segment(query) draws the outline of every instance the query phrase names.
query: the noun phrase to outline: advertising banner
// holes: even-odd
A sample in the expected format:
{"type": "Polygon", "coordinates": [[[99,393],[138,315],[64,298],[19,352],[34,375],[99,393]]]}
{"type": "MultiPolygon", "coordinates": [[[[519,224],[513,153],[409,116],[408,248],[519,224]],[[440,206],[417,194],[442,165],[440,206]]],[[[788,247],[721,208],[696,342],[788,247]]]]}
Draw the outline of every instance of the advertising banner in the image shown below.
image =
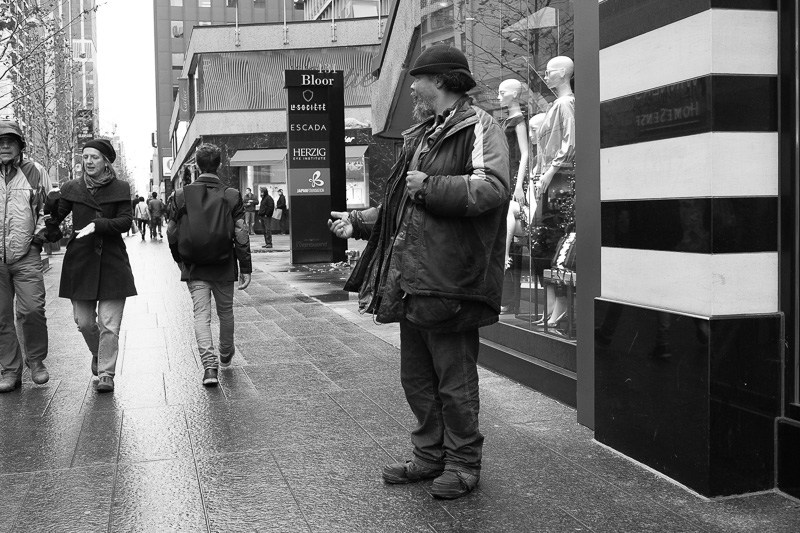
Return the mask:
{"type": "Polygon", "coordinates": [[[94,138],[94,113],[92,109],[83,109],[77,111],[75,121],[76,135],[77,145],[82,149],[83,145],[94,138]]]}
{"type": "Polygon", "coordinates": [[[325,72],[309,70],[287,70],[284,75],[287,92],[287,147],[289,222],[291,241],[291,260],[292,264],[345,261],[346,241],[333,236],[326,226],[331,211],[346,211],[346,180],[345,163],[343,73],[339,71],[325,72]]]}

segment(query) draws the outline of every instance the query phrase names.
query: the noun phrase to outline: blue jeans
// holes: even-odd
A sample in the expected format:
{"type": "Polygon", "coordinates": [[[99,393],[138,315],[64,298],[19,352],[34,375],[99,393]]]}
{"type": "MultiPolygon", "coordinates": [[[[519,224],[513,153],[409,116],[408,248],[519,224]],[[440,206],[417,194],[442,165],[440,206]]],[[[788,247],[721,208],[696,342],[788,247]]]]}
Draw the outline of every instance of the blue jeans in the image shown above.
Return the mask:
{"type": "Polygon", "coordinates": [[[234,281],[217,282],[198,280],[194,280],[186,282],[193,301],[195,335],[204,369],[219,367],[214,349],[211,327],[211,295],[213,294],[220,325],[219,338],[219,353],[226,356],[233,353],[234,323],[233,305],[234,281]]]}
{"type": "Polygon", "coordinates": [[[3,373],[22,374],[22,352],[15,325],[14,301],[16,297],[16,319],[19,323],[26,355],[28,361],[43,361],[48,355],[48,336],[45,312],[45,287],[43,278],[40,248],[32,244],[27,254],[16,262],[9,265],[0,261],[0,368],[3,373]]]}
{"type": "Polygon", "coordinates": [[[115,376],[115,368],[119,351],[119,334],[126,299],[95,300],[72,300],[74,319],[92,355],[98,359],[98,376],[115,376]]]}
{"type": "Polygon", "coordinates": [[[472,474],[480,474],[483,438],[479,430],[479,394],[477,364],[479,342],[478,329],[452,333],[434,332],[417,328],[405,320],[400,322],[401,350],[401,381],[408,403],[418,422],[418,426],[412,431],[411,438],[414,448],[415,462],[430,468],[445,468],[472,474]]]}

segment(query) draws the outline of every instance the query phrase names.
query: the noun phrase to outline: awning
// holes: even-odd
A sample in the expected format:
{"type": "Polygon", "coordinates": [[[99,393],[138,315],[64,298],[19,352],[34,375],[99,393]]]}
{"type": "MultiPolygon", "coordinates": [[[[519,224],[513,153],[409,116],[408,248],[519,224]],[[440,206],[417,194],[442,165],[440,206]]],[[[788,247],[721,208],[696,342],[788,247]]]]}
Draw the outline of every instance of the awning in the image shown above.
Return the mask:
{"type": "Polygon", "coordinates": [[[365,152],[369,146],[367,145],[360,145],[356,146],[345,146],[345,154],[346,158],[350,158],[363,157],[365,152]]]}
{"type": "Polygon", "coordinates": [[[231,159],[230,166],[257,166],[272,165],[283,162],[286,157],[287,151],[284,147],[279,149],[238,150],[231,159]]]}

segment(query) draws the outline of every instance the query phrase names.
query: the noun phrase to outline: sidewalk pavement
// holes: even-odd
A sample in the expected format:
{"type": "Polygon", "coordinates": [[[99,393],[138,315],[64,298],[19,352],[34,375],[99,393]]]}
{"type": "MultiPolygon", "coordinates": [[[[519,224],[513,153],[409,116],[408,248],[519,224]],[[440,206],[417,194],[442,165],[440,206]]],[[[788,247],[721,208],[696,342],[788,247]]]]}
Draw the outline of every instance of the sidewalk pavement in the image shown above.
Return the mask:
{"type": "MultiPolygon", "coordinates": [[[[390,487],[381,482],[381,465],[410,457],[409,432],[415,424],[400,387],[397,325],[377,325],[357,312],[357,302],[339,289],[350,268],[343,265],[291,266],[288,250],[254,254],[254,278],[248,290],[235,293],[236,351],[232,367],[220,370],[221,386],[213,390],[201,387],[201,367],[193,335],[191,301],[164,242],[142,241],[134,235],[126,239],[140,295],[127,301],[114,394],[97,395],[90,371],[90,356],[72,320],[70,302],[57,297],[62,255],[54,255],[46,275],[51,379],[46,385],[33,385],[26,373],[22,389],[0,396],[0,532],[34,531],[347,532],[798,532],[800,504],[775,492],[713,501],[702,499],[593,442],[591,430],[577,424],[574,410],[494,373],[481,369],[481,427],[486,437],[481,483],[474,493],[456,501],[437,501],[429,496],[430,482],[390,487]]],[[[289,244],[277,235],[275,251],[289,244]]]]}

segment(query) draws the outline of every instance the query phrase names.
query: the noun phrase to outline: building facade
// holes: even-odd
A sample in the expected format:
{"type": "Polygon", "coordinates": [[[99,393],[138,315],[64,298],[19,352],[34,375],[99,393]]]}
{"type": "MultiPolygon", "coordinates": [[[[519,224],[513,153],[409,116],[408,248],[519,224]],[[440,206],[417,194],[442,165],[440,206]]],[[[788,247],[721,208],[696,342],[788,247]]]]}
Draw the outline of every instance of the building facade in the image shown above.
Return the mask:
{"type": "Polygon", "coordinates": [[[479,83],[472,97],[506,127],[513,167],[534,186],[548,160],[548,148],[555,137],[568,157],[555,156],[563,182],[540,199],[526,194],[511,221],[506,291],[501,322],[482,330],[481,363],[576,407],[579,422],[594,429],[596,440],[700,493],[712,497],[777,489],[800,495],[800,357],[798,353],[798,57],[798,2],[681,0],[677,2],[614,0],[595,2],[518,0],[393,2],[381,48],[374,65],[372,133],[396,138],[410,120],[408,69],[420,52],[433,43],[449,43],[464,50],[479,83]],[[569,86],[563,82],[564,74],[575,76],[569,86]]]}
{"type": "MultiPolygon", "coordinates": [[[[179,90],[179,79],[194,26],[231,25],[236,29],[241,24],[276,22],[287,20],[303,20],[303,11],[296,8],[292,0],[269,1],[265,0],[153,0],[155,53],[157,131],[155,141],[159,155],[154,161],[154,190],[160,190],[168,192],[171,178],[172,150],[169,127],[173,109],[179,90]]],[[[234,40],[238,39],[239,32],[235,30],[232,34],[234,40]]]]}

